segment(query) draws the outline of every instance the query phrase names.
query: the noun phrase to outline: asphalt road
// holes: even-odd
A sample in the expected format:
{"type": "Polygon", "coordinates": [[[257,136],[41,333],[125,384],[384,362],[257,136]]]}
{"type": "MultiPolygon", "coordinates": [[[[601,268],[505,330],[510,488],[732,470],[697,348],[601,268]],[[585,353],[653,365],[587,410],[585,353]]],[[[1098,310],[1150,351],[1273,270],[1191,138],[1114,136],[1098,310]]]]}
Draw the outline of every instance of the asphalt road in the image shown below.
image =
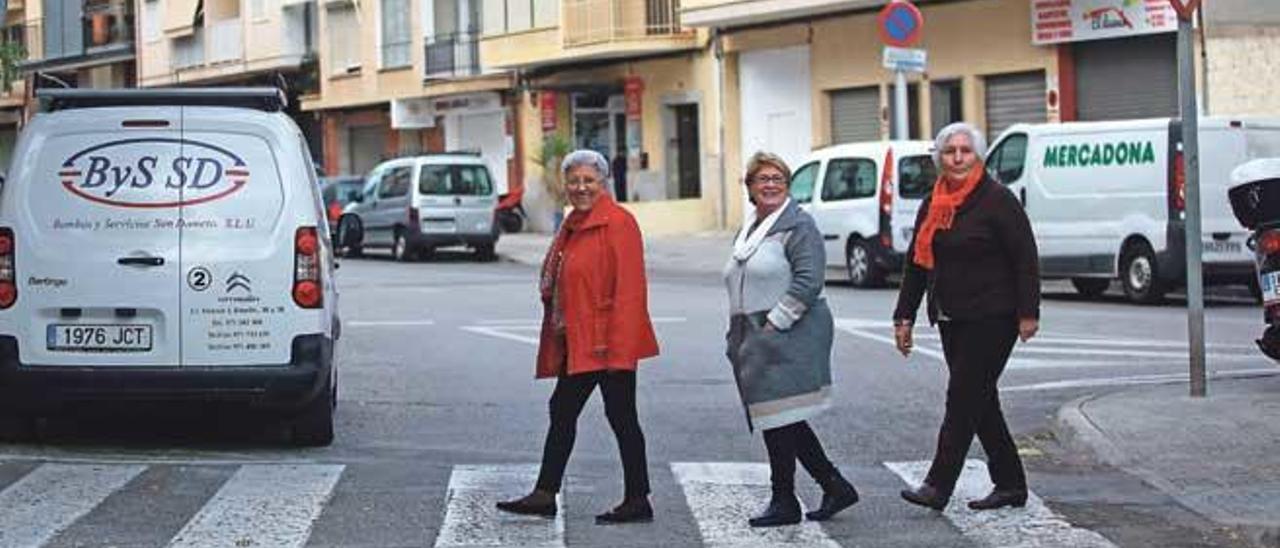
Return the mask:
{"type": "MultiPolygon", "coordinates": [[[[944,398],[945,372],[934,331],[921,326],[915,356],[905,360],[893,350],[888,318],[896,293],[830,284],[826,294],[838,322],[834,355],[835,407],[813,423],[829,454],[862,491],[864,501],[832,522],[757,534],[735,517],[762,508],[768,493],[760,475],[766,459],[760,435],[748,433],[723,349],[726,299],[716,275],[654,275],[650,280],[651,310],[663,352],[640,371],[639,408],[646,434],[657,516],[654,524],[600,528],[590,517],[616,503],[622,490],[617,451],[597,396],[584,412],[564,494],[562,517],[554,521],[505,519],[488,511],[493,499],[520,495],[530,489],[546,426],[546,403],[553,383],[532,380],[539,313],[534,267],[504,262],[474,263],[467,256],[442,253],[433,262],[403,264],[376,257],[343,261],[338,275],[344,331],[339,347],[340,391],[336,442],[326,449],[294,449],[280,442],[274,426],[254,418],[229,427],[222,412],[154,413],[129,418],[49,422],[40,444],[0,445],[0,546],[468,546],[482,543],[529,546],[1084,546],[1073,538],[1096,538],[1100,546],[1235,546],[1238,541],[1134,478],[1061,446],[1050,431],[1055,410],[1075,398],[1136,382],[1175,382],[1186,373],[1185,317],[1176,298],[1163,306],[1135,307],[1116,297],[1099,302],[1083,302],[1065,288],[1047,287],[1040,338],[1019,347],[1002,381],[1004,406],[1029,470],[1031,487],[1043,504],[1031,511],[1001,513],[995,522],[977,522],[966,512],[938,514],[905,505],[897,497],[914,465],[930,458],[944,398]]],[[[1207,314],[1210,370],[1218,375],[1280,371],[1251,347],[1260,324],[1256,305],[1229,293],[1211,300],[1207,314]]],[[[815,505],[820,493],[800,472],[801,497],[815,505]]]]}

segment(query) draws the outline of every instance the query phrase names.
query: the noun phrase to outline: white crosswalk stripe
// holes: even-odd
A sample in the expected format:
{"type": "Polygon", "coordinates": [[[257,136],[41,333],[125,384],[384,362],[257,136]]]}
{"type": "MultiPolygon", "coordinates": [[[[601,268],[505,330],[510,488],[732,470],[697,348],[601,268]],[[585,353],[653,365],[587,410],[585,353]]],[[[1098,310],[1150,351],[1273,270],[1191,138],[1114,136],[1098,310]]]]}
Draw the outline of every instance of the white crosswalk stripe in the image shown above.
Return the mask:
{"type": "MultiPolygon", "coordinates": [[[[965,536],[981,545],[1002,548],[1036,548],[1050,546],[1081,548],[1116,548],[1113,543],[1095,532],[1074,526],[1047,507],[1039,497],[1030,492],[1025,508],[985,511],[969,510],[965,502],[985,496],[993,487],[988,478],[985,464],[977,460],[968,460],[956,485],[951,501],[943,513],[965,536]]],[[[890,462],[884,464],[912,487],[919,485],[926,474],[930,463],[926,461],[890,462]]]]}
{"type": "Polygon", "coordinates": [[[43,464],[0,493],[0,547],[7,548],[29,547],[42,545],[61,531],[89,512],[114,492],[145,470],[145,466],[127,465],[85,465],[43,464]]]}
{"type": "Polygon", "coordinates": [[[538,465],[524,465],[460,465],[454,467],[449,481],[445,517],[435,544],[435,548],[483,546],[513,546],[547,548],[560,548],[565,546],[564,536],[565,532],[563,495],[557,498],[561,510],[554,519],[506,514],[493,507],[496,501],[517,497],[523,494],[510,491],[514,487],[532,486],[538,474],[538,465]]]}
{"type": "Polygon", "coordinates": [[[830,538],[816,522],[803,521],[800,525],[774,528],[750,528],[746,521],[761,510],[768,501],[770,494],[768,465],[763,463],[720,462],[716,463],[672,463],[671,467],[697,522],[704,545],[709,547],[760,548],[772,547],[839,548],[838,544],[830,538]]]}
{"type": "Polygon", "coordinates": [[[170,543],[169,547],[258,546],[289,547],[303,546],[308,539],[312,527],[345,468],[341,465],[247,465],[240,468],[205,506],[187,524],[170,543]]]}

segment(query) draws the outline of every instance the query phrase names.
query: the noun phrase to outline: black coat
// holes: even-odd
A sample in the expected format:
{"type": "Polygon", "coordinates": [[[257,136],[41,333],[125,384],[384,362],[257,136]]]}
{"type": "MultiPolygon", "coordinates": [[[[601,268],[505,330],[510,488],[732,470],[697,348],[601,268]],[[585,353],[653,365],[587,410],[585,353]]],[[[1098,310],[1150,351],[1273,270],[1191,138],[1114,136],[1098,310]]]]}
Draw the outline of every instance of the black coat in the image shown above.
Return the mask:
{"type": "MultiPolygon", "coordinates": [[[[1039,318],[1040,285],[1037,250],[1033,233],[1023,207],[1011,192],[985,174],[979,184],[958,208],[951,229],[935,231],[933,243],[935,267],[927,271],[914,262],[915,236],[905,259],[903,279],[894,315],[895,320],[914,320],[924,293],[929,293],[928,314],[932,324],[942,317],[957,320],[967,320],[1006,316],[1020,318],[1039,318]]],[[[914,234],[918,234],[929,209],[931,197],[926,197],[917,214],[914,234]]]]}

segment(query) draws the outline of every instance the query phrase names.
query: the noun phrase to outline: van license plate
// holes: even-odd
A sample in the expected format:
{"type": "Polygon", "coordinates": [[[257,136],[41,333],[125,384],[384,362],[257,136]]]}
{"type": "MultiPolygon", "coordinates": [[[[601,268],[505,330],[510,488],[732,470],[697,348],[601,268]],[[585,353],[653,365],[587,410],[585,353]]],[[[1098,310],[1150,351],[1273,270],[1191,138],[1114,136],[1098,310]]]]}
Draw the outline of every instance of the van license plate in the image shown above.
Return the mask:
{"type": "Polygon", "coordinates": [[[112,352],[144,352],[152,349],[152,326],[135,324],[49,324],[47,328],[47,349],[53,351],[112,352]]]}
{"type": "Polygon", "coordinates": [[[1203,251],[1207,253],[1228,253],[1237,254],[1243,252],[1243,247],[1241,242],[1237,241],[1223,240],[1225,241],[1209,240],[1203,242],[1203,251]]]}
{"type": "Polygon", "coordinates": [[[1274,271],[1260,274],[1259,279],[1260,292],[1265,305],[1269,305],[1280,301],[1280,271],[1274,271]]]}

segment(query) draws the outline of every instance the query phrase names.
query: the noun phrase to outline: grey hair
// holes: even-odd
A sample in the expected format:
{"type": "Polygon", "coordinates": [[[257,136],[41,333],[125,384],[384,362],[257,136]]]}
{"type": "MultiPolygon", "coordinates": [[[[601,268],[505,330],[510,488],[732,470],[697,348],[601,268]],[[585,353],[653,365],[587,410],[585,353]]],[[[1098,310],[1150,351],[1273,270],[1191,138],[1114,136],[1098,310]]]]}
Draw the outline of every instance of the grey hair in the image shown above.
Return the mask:
{"type": "Polygon", "coordinates": [[[561,164],[561,170],[562,174],[567,175],[572,168],[580,166],[589,166],[594,168],[598,173],[601,180],[607,179],[610,175],[609,163],[602,154],[596,151],[588,149],[580,149],[567,154],[564,158],[561,164]]]}
{"type": "Polygon", "coordinates": [[[987,146],[985,135],[973,125],[965,122],[955,122],[942,128],[935,139],[932,155],[935,165],[941,168],[942,164],[941,155],[946,142],[952,137],[958,134],[964,134],[968,136],[978,160],[985,161],[987,146]]]}

